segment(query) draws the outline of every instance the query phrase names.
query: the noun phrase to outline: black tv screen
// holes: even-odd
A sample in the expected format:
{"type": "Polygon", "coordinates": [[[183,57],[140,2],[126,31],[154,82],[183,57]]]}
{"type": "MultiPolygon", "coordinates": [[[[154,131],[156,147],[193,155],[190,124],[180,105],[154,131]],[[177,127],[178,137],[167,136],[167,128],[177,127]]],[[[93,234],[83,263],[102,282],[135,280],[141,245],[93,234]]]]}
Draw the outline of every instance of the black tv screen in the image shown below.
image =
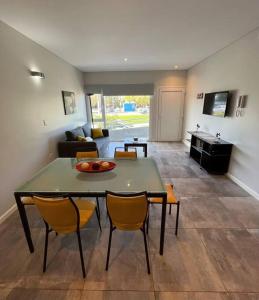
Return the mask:
{"type": "Polygon", "coordinates": [[[227,91],[223,91],[225,92],[206,93],[204,99],[203,114],[216,116],[221,117],[225,117],[226,113],[227,106],[229,97],[229,92],[227,91]]]}

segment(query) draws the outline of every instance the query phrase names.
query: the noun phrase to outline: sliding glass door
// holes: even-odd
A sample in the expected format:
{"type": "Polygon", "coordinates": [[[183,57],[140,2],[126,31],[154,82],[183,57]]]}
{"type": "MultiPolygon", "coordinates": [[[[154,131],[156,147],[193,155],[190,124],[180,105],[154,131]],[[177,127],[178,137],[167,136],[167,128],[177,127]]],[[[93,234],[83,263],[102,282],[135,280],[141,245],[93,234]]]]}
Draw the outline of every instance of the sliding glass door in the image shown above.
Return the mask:
{"type": "Polygon", "coordinates": [[[149,139],[150,107],[150,101],[151,97],[148,95],[138,95],[130,96],[132,95],[120,96],[104,96],[101,94],[95,94],[90,97],[91,102],[92,118],[94,128],[100,127],[109,129],[110,135],[110,139],[113,141],[122,141],[126,139],[131,139],[135,137],[149,139]]]}
{"type": "Polygon", "coordinates": [[[106,128],[106,127],[105,108],[103,95],[101,94],[94,94],[90,96],[89,95],[90,102],[92,119],[93,127],[96,128],[100,127],[102,128],[106,128]]]}

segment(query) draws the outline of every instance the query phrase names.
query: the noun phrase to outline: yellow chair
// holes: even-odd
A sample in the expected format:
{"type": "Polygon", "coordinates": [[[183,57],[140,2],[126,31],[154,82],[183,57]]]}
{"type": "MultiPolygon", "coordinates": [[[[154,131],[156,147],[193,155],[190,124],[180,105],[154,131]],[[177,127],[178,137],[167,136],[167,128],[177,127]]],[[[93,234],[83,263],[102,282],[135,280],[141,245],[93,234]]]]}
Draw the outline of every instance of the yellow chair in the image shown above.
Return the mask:
{"type": "Polygon", "coordinates": [[[21,201],[23,205],[35,205],[35,201],[34,201],[33,197],[27,196],[25,197],[21,197],[21,201]]]}
{"type": "Polygon", "coordinates": [[[76,153],[76,157],[77,159],[88,158],[98,158],[99,156],[98,150],[94,150],[96,151],[79,152],[76,153]]]}
{"type": "MultiPolygon", "coordinates": [[[[78,152],[76,153],[76,157],[77,159],[92,158],[99,158],[99,155],[98,150],[96,150],[94,151],[78,152]]],[[[99,218],[101,217],[100,210],[99,201],[98,197],[96,197],[97,207],[98,212],[99,216],[99,218]]]]}
{"type": "Polygon", "coordinates": [[[147,216],[148,210],[148,206],[147,193],[145,192],[137,193],[128,195],[115,193],[107,191],[106,194],[106,200],[107,210],[110,222],[110,230],[108,247],[106,265],[106,271],[108,270],[110,253],[112,236],[112,232],[116,229],[126,231],[130,231],[141,230],[143,234],[147,266],[148,274],[150,274],[150,269],[148,252],[146,236],[145,227],[147,216]]]}
{"type": "Polygon", "coordinates": [[[47,257],[48,243],[48,236],[51,231],[62,234],[76,233],[78,240],[80,256],[83,277],[85,277],[85,269],[81,242],[80,229],[87,224],[95,211],[99,222],[100,229],[101,229],[100,222],[97,212],[95,203],[87,200],[79,200],[73,201],[72,197],[49,198],[38,196],[34,196],[33,198],[36,205],[44,221],[46,228],[45,245],[44,249],[43,272],[47,271],[46,270],[47,257]]]}
{"type": "MultiPolygon", "coordinates": [[[[180,201],[178,201],[174,193],[173,189],[173,185],[169,184],[167,184],[165,185],[167,192],[167,204],[169,204],[170,205],[169,210],[169,214],[171,214],[171,209],[172,205],[176,205],[177,207],[176,219],[175,234],[176,236],[178,233],[178,227],[179,215],[180,205],[180,201]]],[[[162,198],[149,198],[149,204],[162,204],[162,198]]],[[[147,225],[147,231],[148,233],[149,222],[149,218],[148,216],[147,225]]]]}
{"type": "Polygon", "coordinates": [[[120,159],[121,158],[125,158],[136,159],[137,157],[137,152],[135,148],[130,148],[135,150],[133,151],[125,151],[124,148],[118,147],[116,147],[115,150],[114,154],[114,158],[120,159]]]}

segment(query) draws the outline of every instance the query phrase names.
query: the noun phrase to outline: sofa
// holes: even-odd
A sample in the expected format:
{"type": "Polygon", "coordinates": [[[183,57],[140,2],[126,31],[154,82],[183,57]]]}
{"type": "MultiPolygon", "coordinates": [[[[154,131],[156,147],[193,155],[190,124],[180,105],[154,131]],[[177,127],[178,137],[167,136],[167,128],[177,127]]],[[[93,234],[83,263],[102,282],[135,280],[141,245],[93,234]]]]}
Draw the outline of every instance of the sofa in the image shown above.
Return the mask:
{"type": "Polygon", "coordinates": [[[109,133],[108,129],[102,129],[103,137],[96,138],[91,141],[78,141],[77,138],[78,136],[83,137],[92,137],[92,130],[90,124],[85,124],[84,126],[78,127],[72,130],[65,132],[66,137],[66,141],[60,141],[58,144],[58,151],[59,157],[75,157],[77,152],[98,151],[100,157],[104,157],[108,146],[109,138],[109,133]]]}

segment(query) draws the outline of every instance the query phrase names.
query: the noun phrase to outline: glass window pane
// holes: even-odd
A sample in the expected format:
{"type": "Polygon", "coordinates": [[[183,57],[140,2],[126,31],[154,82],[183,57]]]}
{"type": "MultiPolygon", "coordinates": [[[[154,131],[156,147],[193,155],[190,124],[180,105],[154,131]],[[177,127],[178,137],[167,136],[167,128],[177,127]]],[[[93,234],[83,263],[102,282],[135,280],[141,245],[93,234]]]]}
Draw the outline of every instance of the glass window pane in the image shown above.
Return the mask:
{"type": "Polygon", "coordinates": [[[148,139],[149,135],[149,128],[150,96],[142,95],[138,96],[104,96],[106,126],[110,131],[110,139],[114,141],[118,140],[122,140],[135,137],[148,139]]]}

